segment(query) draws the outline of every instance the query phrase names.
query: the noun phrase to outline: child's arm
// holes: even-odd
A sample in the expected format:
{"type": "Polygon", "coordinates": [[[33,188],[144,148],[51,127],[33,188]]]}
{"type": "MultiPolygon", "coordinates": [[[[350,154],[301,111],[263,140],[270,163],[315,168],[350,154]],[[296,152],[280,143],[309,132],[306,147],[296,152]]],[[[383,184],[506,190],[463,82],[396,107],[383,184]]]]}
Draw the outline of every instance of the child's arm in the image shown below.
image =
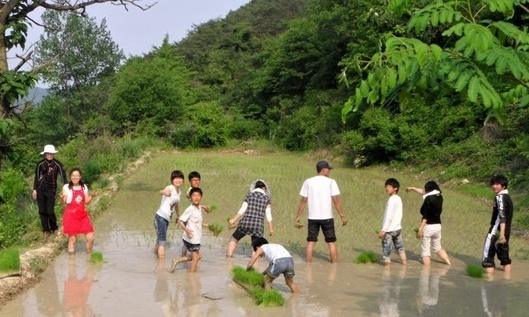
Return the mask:
{"type": "Polygon", "coordinates": [[[419,194],[424,195],[425,193],[424,189],[420,188],[412,187],[407,187],[405,192],[414,191],[419,194]]]}
{"type": "Polygon", "coordinates": [[[183,221],[179,219],[178,220],[178,224],[183,230],[187,235],[189,239],[193,238],[193,231],[186,227],[183,221]]]}
{"type": "Polygon", "coordinates": [[[248,206],[248,202],[244,201],[241,206],[239,210],[235,216],[229,220],[229,225],[232,226],[243,216],[248,206]]]}
{"type": "Polygon", "coordinates": [[[169,185],[167,186],[163,189],[159,191],[159,194],[162,195],[169,196],[167,197],[171,196],[171,185],[169,185]]]}
{"type": "Polygon", "coordinates": [[[251,259],[250,260],[247,265],[247,270],[250,270],[253,266],[257,260],[263,253],[263,250],[260,246],[253,254],[251,259]]]}
{"type": "Polygon", "coordinates": [[[300,200],[300,201],[296,215],[295,219],[296,225],[297,228],[301,228],[303,226],[300,224],[301,218],[301,216],[303,213],[307,204],[307,197],[303,197],[303,195],[300,200]]]}
{"type": "Polygon", "coordinates": [[[268,223],[270,236],[272,236],[274,235],[274,231],[272,223],[271,205],[268,205],[266,208],[265,212],[267,221],[268,223]]]}

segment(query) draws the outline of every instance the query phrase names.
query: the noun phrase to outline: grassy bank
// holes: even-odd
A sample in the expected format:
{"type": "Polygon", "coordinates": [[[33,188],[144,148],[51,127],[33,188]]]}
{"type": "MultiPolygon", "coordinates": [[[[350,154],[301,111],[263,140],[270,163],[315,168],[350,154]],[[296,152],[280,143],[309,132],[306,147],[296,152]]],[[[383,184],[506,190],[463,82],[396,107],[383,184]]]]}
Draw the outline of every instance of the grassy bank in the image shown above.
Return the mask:
{"type": "MultiPolygon", "coordinates": [[[[227,228],[226,219],[237,213],[252,180],[259,178],[266,180],[272,190],[272,208],[275,236],[270,238],[271,242],[278,242],[283,244],[292,252],[303,256],[307,228],[295,229],[293,220],[299,201],[299,193],[303,180],[316,174],[315,162],[324,157],[282,152],[232,151],[208,151],[168,152],[155,154],[152,160],[145,168],[149,169],[148,174],[152,176],[141,185],[158,190],[167,184],[171,169],[181,169],[186,176],[192,170],[198,170],[202,175],[202,187],[204,191],[203,203],[218,206],[217,210],[204,216],[207,223],[222,223],[227,228]]],[[[422,187],[429,176],[425,172],[419,175],[381,168],[353,169],[343,167],[331,160],[331,164],[335,167],[330,176],[336,179],[340,188],[344,210],[350,220],[346,227],[337,226],[338,246],[341,261],[353,262],[361,252],[370,251],[380,254],[380,242],[376,234],[380,227],[387,196],[384,190],[384,181],[390,177],[395,177],[400,181],[402,188],[409,186],[422,187]]],[[[441,186],[445,199],[443,218],[443,246],[451,256],[465,261],[479,264],[482,244],[490,220],[492,192],[490,191],[490,199],[479,198],[462,190],[459,185],[441,186]]],[[[414,228],[418,227],[420,222],[419,208],[422,203],[422,196],[401,189],[400,195],[404,205],[404,215],[403,224],[405,247],[411,260],[418,259],[419,243],[415,236],[414,228]]],[[[529,247],[521,238],[513,238],[511,244],[512,258],[525,259],[529,258],[529,247]]],[[[322,237],[316,246],[316,256],[327,258],[327,248],[322,237]]],[[[144,209],[154,209],[157,205],[157,197],[153,194],[153,200],[146,203],[144,209]]],[[[238,249],[250,252],[249,239],[244,239],[238,249]]],[[[233,230],[224,230],[219,237],[226,242],[233,230]]],[[[489,189],[484,185],[480,192],[485,193],[489,189]]]]}

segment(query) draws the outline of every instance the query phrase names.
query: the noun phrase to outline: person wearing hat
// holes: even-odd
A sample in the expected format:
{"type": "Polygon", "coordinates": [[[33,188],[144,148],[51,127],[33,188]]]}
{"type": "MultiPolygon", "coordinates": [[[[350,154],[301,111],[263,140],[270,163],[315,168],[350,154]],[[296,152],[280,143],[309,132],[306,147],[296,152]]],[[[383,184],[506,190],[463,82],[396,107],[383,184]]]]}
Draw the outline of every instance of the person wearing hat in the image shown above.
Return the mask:
{"type": "Polygon", "coordinates": [[[307,238],[306,261],[311,263],[313,254],[313,250],[319,234],[320,228],[329,247],[331,263],[336,263],[338,259],[338,254],[336,244],[336,240],[333,215],[333,204],[341,219],[343,226],[347,224],[347,219],[343,211],[342,205],[339,197],[340,193],[338,186],[335,180],[329,177],[329,173],[332,168],[327,161],[323,160],[316,164],[317,175],[304,181],[300,194],[301,198],[295,220],[295,227],[300,228],[303,226],[300,221],[301,216],[308,204],[308,233],[307,238]]]}
{"type": "Polygon", "coordinates": [[[58,228],[57,221],[54,209],[57,190],[57,183],[58,177],[60,174],[63,185],[68,183],[63,165],[61,162],[55,159],[55,154],[58,152],[54,146],[55,145],[46,145],[40,154],[44,156],[44,158],[38,162],[36,168],[32,194],[33,198],[37,201],[43,234],[43,239],[47,239],[52,233],[58,233],[58,228]]]}

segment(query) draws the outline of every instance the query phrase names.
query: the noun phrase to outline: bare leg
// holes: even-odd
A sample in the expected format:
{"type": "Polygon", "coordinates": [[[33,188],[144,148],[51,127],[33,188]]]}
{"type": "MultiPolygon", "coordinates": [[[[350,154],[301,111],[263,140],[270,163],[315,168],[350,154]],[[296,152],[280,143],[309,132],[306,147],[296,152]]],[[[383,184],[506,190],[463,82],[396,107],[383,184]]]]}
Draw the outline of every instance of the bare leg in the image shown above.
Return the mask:
{"type": "Polygon", "coordinates": [[[269,290],[271,289],[271,285],[272,281],[276,278],[274,278],[268,275],[265,275],[264,281],[265,283],[264,288],[265,290],[269,290]]]}
{"type": "Polygon", "coordinates": [[[423,265],[426,266],[430,266],[431,262],[431,260],[430,256],[423,256],[422,259],[423,265]]]}
{"type": "Polygon", "coordinates": [[[512,268],[511,264],[506,264],[508,265],[504,265],[503,268],[504,272],[509,273],[511,272],[512,268]]]}
{"type": "Polygon", "coordinates": [[[163,245],[158,245],[157,252],[158,259],[159,258],[164,258],[165,256],[165,246],[163,245]]]}
{"type": "Polygon", "coordinates": [[[198,251],[195,251],[191,252],[191,263],[190,272],[196,272],[198,267],[198,263],[201,257],[201,255],[198,251]]]}
{"type": "Polygon", "coordinates": [[[400,253],[399,251],[399,256],[401,260],[401,263],[404,265],[408,264],[407,263],[407,259],[405,251],[401,251],[400,253]]]}
{"type": "Polygon", "coordinates": [[[310,263],[311,262],[312,262],[313,253],[314,245],[315,247],[315,242],[313,241],[309,241],[308,243],[307,241],[306,256],[306,262],[310,263]]]}
{"type": "Polygon", "coordinates": [[[68,238],[68,253],[70,253],[71,254],[75,252],[76,236],[74,235],[69,235],[68,238]]]}
{"type": "Polygon", "coordinates": [[[237,246],[238,242],[238,241],[231,239],[229,242],[227,251],[226,256],[228,257],[232,257],[237,246]]]}
{"type": "Polygon", "coordinates": [[[439,256],[446,264],[451,265],[451,263],[447,254],[445,250],[444,249],[440,249],[437,253],[439,256]]]}
{"type": "Polygon", "coordinates": [[[187,249],[185,245],[182,245],[181,253],[181,257],[186,257],[187,253],[187,249]]]}
{"type": "Polygon", "coordinates": [[[292,277],[285,277],[285,282],[287,286],[291,289],[292,293],[297,293],[299,292],[299,288],[298,287],[294,282],[292,277]]]}
{"type": "Polygon", "coordinates": [[[95,239],[94,234],[93,232],[86,234],[86,253],[88,254],[92,253],[93,249],[94,239],[95,239]]]}
{"type": "Polygon", "coordinates": [[[330,254],[330,262],[333,263],[337,263],[338,261],[338,253],[337,249],[336,244],[335,242],[330,242],[328,243],[330,254]]]}

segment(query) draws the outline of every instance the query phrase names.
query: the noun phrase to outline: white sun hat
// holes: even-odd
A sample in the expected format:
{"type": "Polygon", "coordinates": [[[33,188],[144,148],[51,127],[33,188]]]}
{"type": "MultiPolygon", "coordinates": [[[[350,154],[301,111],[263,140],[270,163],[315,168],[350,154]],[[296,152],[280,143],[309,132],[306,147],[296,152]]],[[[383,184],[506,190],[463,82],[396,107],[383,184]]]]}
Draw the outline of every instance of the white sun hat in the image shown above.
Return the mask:
{"type": "Polygon", "coordinates": [[[253,191],[256,187],[256,183],[259,181],[263,183],[265,183],[264,184],[266,188],[265,194],[271,197],[271,192],[270,188],[266,182],[262,179],[257,179],[253,181],[252,182],[250,186],[249,191],[253,191]]]}
{"type": "Polygon", "coordinates": [[[42,155],[46,153],[49,153],[54,154],[58,152],[54,146],[55,145],[47,144],[49,145],[45,145],[43,152],[39,153],[42,155]]]}

